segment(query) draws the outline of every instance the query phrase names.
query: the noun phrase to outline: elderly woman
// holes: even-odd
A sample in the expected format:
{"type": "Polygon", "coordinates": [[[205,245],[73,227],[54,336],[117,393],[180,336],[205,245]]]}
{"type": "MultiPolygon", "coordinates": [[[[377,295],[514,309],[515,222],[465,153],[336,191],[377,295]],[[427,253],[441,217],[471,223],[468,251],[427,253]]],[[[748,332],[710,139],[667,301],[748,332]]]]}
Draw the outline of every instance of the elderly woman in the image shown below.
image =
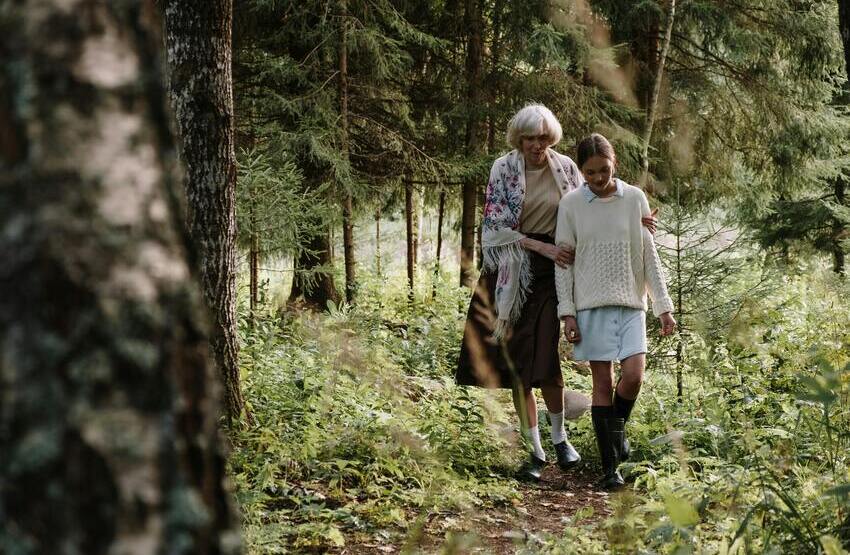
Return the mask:
{"type": "Polygon", "coordinates": [[[562,196],[581,185],[581,174],[572,159],[549,148],[562,139],[561,126],[550,110],[538,103],[521,108],[508,124],[507,141],[515,149],[496,160],[492,167],[486,193],[482,238],[484,269],[469,309],[456,378],[459,384],[493,386],[513,389],[515,406],[520,417],[523,433],[533,450],[521,473],[523,478],[539,480],[546,459],[539,433],[536,402],[532,387],[540,387],[551,418],[551,438],[560,468],[566,469],[580,461],[580,457],[568,440],[564,424],[563,383],[558,354],[560,327],[557,315],[557,297],[554,282],[554,264],[565,266],[573,261],[571,251],[553,245],[558,205],[562,196]]]}
{"type": "MultiPolygon", "coordinates": [[[[511,388],[524,436],[532,447],[529,462],[522,467],[520,477],[538,481],[547,460],[539,434],[536,400],[532,388],[540,388],[550,416],[552,442],[559,467],[566,470],[580,461],[580,456],[569,442],[564,424],[564,391],[558,351],[560,324],[557,313],[558,300],[554,282],[555,264],[564,267],[573,262],[573,252],[553,244],[560,198],[583,184],[583,177],[572,159],[550,149],[562,139],[562,128],[550,110],[543,105],[531,104],[521,109],[510,121],[506,139],[513,149],[493,163],[487,188],[482,229],[483,271],[469,308],[456,376],[457,384],[511,388]]],[[[654,221],[648,219],[644,223],[654,229],[654,221]]]]}

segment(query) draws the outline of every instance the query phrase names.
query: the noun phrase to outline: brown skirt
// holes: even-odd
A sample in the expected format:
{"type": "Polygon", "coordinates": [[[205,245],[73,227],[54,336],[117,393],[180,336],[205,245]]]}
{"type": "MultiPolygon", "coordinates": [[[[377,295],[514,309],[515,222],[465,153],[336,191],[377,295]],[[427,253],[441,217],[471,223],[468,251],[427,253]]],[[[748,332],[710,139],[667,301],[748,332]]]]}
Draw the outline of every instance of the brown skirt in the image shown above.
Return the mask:
{"type": "MultiPolygon", "coordinates": [[[[512,328],[505,351],[491,339],[492,333],[487,321],[493,319],[494,295],[497,274],[493,272],[481,275],[468,310],[462,345],[455,378],[458,384],[497,388],[513,388],[511,365],[525,388],[548,386],[563,386],[558,351],[560,324],[557,314],[557,298],[554,281],[554,262],[539,254],[529,251],[532,276],[531,289],[518,320],[512,328]]],[[[534,234],[533,238],[552,243],[552,237],[534,234]]]]}

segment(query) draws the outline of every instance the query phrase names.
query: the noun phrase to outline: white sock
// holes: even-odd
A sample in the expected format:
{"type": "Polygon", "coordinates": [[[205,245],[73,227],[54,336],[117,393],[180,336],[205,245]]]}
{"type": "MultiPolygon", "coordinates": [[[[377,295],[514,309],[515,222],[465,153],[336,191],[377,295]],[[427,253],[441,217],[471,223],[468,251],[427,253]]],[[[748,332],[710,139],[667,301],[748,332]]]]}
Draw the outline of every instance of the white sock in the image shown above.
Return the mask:
{"type": "Polygon", "coordinates": [[[557,413],[549,412],[550,421],[551,423],[551,439],[554,446],[566,440],[567,436],[564,423],[564,411],[557,413]]]}
{"type": "Polygon", "coordinates": [[[546,460],[545,452],[542,447],[538,426],[532,426],[524,434],[526,438],[532,445],[534,455],[541,460],[546,460]]]}

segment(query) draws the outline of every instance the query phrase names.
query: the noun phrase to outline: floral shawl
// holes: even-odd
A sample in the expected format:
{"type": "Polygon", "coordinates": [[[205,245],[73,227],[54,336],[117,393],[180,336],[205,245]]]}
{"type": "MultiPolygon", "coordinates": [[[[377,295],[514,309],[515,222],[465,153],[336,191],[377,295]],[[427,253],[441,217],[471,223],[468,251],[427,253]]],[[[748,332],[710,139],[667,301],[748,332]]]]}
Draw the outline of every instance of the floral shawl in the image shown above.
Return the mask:
{"type": "MultiPolygon", "coordinates": [[[[496,322],[493,337],[498,340],[504,338],[509,326],[515,323],[519,317],[531,285],[530,260],[528,254],[519,242],[524,236],[519,230],[520,219],[524,201],[526,184],[524,169],[524,158],[518,150],[513,150],[495,161],[492,167],[486,192],[482,234],[483,268],[485,272],[498,271],[495,295],[496,322]]],[[[547,148],[548,163],[562,196],[581,185],[582,181],[577,165],[568,157],[547,148]]]]}

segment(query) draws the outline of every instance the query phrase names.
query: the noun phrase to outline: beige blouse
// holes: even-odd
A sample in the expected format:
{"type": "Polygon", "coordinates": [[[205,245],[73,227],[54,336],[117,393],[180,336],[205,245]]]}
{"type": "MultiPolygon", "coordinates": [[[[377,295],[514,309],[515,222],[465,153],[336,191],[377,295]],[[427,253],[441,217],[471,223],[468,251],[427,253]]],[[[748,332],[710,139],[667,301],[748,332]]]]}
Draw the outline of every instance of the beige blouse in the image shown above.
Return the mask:
{"type": "Polygon", "coordinates": [[[554,237],[557,220],[558,207],[561,196],[550,167],[548,164],[539,169],[525,169],[526,189],[520,220],[520,233],[536,233],[547,234],[554,237]]]}

